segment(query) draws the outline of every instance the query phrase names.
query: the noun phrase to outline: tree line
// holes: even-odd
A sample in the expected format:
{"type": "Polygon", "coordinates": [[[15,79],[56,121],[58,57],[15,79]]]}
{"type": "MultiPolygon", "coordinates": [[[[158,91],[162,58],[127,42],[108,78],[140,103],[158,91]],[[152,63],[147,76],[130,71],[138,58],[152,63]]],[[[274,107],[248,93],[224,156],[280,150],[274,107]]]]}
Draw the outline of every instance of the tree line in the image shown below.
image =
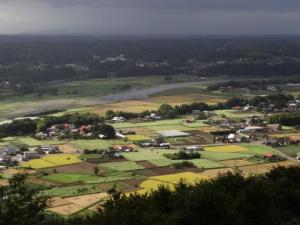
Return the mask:
{"type": "Polygon", "coordinates": [[[162,104],[158,110],[151,110],[153,111],[148,110],[138,113],[119,111],[108,110],[106,113],[106,118],[109,119],[113,118],[115,116],[122,116],[128,119],[143,118],[151,113],[155,113],[164,119],[170,119],[175,118],[180,115],[192,114],[193,110],[206,111],[210,111],[222,109],[230,109],[237,106],[243,107],[249,105],[257,107],[259,112],[264,107],[272,104],[276,108],[283,108],[287,106],[288,101],[293,101],[296,99],[292,95],[278,94],[273,95],[263,96],[256,96],[249,99],[237,97],[234,97],[224,102],[221,102],[214,105],[209,105],[205,103],[201,102],[194,102],[190,104],[184,104],[180,105],[172,106],[168,104],[162,104]]]}
{"type": "Polygon", "coordinates": [[[28,118],[29,119],[14,120],[10,123],[0,125],[0,137],[15,136],[21,136],[32,135],[38,132],[46,132],[48,128],[53,125],[60,124],[74,124],[76,128],[78,128],[83,125],[92,125],[92,131],[94,135],[101,134],[105,135],[108,138],[115,138],[115,132],[114,128],[110,125],[106,124],[103,118],[98,115],[89,113],[80,114],[78,113],[73,114],[65,114],[61,116],[46,116],[42,118],[33,120],[28,118]]]}
{"type": "Polygon", "coordinates": [[[286,126],[299,126],[300,124],[300,112],[296,112],[292,113],[284,113],[273,115],[268,118],[268,122],[271,123],[276,124],[280,124],[286,126]]]}

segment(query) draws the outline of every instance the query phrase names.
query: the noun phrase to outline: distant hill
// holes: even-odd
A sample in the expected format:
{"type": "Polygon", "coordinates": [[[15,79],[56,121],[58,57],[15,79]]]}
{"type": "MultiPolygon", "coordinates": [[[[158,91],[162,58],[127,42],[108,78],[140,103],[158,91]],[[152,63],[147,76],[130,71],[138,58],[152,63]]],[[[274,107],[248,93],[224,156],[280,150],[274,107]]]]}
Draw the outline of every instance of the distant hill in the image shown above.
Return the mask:
{"type": "Polygon", "coordinates": [[[0,36],[0,81],[25,82],[46,82],[69,79],[130,76],[165,75],[170,75],[182,73],[204,76],[227,75],[250,76],[282,75],[286,76],[299,75],[300,65],[300,36],[218,36],[170,37],[141,37],[135,36],[113,37],[47,36],[0,36]]]}

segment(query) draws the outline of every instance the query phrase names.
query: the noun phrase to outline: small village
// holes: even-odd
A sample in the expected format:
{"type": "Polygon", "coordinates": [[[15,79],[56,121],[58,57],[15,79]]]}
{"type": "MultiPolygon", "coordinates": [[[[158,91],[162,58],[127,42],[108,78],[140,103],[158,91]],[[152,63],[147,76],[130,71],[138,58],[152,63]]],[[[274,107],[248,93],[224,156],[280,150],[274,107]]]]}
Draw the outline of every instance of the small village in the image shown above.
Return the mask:
{"type": "MultiPolygon", "coordinates": [[[[232,113],[245,114],[248,116],[238,121],[223,114],[217,113],[213,111],[207,111],[193,110],[192,115],[185,119],[183,118],[179,123],[190,125],[194,128],[193,124],[201,123],[206,127],[219,127],[208,134],[212,141],[187,143],[183,145],[186,149],[203,149],[203,145],[213,145],[243,143],[261,143],[268,146],[275,147],[279,147],[300,144],[300,133],[285,135],[285,129],[279,124],[270,124],[265,120],[268,114],[283,112],[300,112],[300,100],[287,103],[286,107],[280,108],[275,108],[273,104],[269,105],[264,105],[260,108],[258,116],[257,107],[253,107],[248,105],[244,107],[237,106],[232,108],[232,113]],[[196,120],[200,116],[204,116],[206,120],[196,120]]],[[[93,125],[90,124],[78,126],[68,123],[56,124],[47,127],[46,132],[39,132],[35,134],[33,138],[40,140],[61,140],[84,139],[88,140],[93,139],[106,139],[105,135],[97,132],[93,132],[93,125]]],[[[43,145],[27,148],[10,145],[0,149],[0,161],[3,166],[16,165],[21,162],[27,161],[33,159],[41,158],[43,155],[63,153],[57,145],[43,145]]],[[[135,150],[134,145],[144,148],[152,147],[165,149],[178,148],[179,145],[165,141],[171,138],[183,138],[201,136],[178,130],[158,130],[152,135],[143,139],[131,142],[129,140],[131,147],[127,144],[116,147],[109,145],[109,150],[113,149],[117,152],[130,152],[135,150]]],[[[144,135],[137,132],[134,128],[130,129],[118,129],[118,125],[124,123],[128,123],[128,119],[122,116],[116,116],[108,121],[113,126],[117,124],[115,131],[115,138],[123,142],[128,140],[127,135],[144,135]]],[[[146,127],[147,122],[159,121],[163,121],[161,117],[154,113],[150,113],[142,118],[137,119],[144,122],[146,127]]],[[[85,149],[81,149],[74,153],[83,153],[85,149]]],[[[300,161],[300,150],[296,157],[300,161]]]]}
{"type": "MultiPolygon", "coordinates": [[[[72,215],[83,210],[93,210],[94,203],[104,201],[107,197],[105,191],[109,187],[117,185],[122,192],[127,193],[139,192],[143,193],[152,189],[152,183],[158,179],[160,184],[168,184],[167,179],[177,179],[184,176],[187,180],[218,176],[219,173],[238,169],[245,175],[263,173],[277,166],[298,166],[300,161],[300,133],[295,127],[273,122],[270,118],[282,114],[290,116],[300,112],[300,104],[298,100],[293,102],[288,102],[282,107],[277,108],[272,105],[262,104],[258,107],[249,105],[241,106],[237,105],[229,109],[204,110],[194,109],[189,114],[179,115],[174,118],[166,118],[161,110],[143,113],[138,115],[132,114],[108,112],[109,116],[104,120],[94,115],[86,114],[72,114],[60,117],[46,117],[42,119],[37,119],[40,129],[29,136],[11,136],[2,138],[0,144],[0,162],[1,184],[5,185],[12,174],[21,172],[30,173],[30,182],[44,186],[44,192],[53,196],[54,202],[48,211],[66,215],[72,215]],[[75,196],[82,196],[79,209],[71,200],[75,196]],[[95,193],[102,193],[101,197],[92,199],[95,193]],[[62,201],[67,205],[60,205],[62,201]],[[67,190],[72,190],[70,195],[67,190]]],[[[33,123],[31,119],[26,119],[16,123],[33,123]]],[[[163,106],[172,110],[171,106],[163,106]]]]}

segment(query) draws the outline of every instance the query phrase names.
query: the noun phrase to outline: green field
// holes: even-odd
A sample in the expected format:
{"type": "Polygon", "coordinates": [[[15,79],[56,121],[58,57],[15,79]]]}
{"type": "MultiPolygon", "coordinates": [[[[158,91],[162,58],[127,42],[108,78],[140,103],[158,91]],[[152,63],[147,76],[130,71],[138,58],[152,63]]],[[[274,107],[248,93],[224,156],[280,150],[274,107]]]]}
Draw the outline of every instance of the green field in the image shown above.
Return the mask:
{"type": "Polygon", "coordinates": [[[155,131],[173,130],[183,131],[187,131],[192,130],[191,128],[178,124],[169,124],[171,125],[166,125],[152,126],[146,127],[149,129],[155,131]]]}
{"type": "Polygon", "coordinates": [[[140,169],[144,169],[144,167],[140,165],[133,161],[129,161],[127,162],[121,162],[109,163],[99,164],[103,167],[104,167],[108,168],[112,170],[125,171],[131,171],[140,169]]]}
{"type": "Polygon", "coordinates": [[[64,187],[54,188],[47,190],[43,191],[42,193],[48,196],[53,197],[68,197],[86,194],[90,194],[95,193],[102,192],[103,190],[99,188],[95,185],[76,185],[78,186],[64,187]]]}
{"type": "Polygon", "coordinates": [[[184,123],[182,118],[178,119],[168,120],[162,120],[151,122],[130,122],[118,123],[112,124],[116,129],[133,128],[146,128],[153,131],[172,130],[187,131],[192,130],[196,128],[206,127],[209,125],[204,124],[203,121],[198,121],[194,123],[184,123]]]}
{"type": "Polygon", "coordinates": [[[147,128],[153,126],[157,126],[172,125],[176,125],[181,124],[183,120],[181,119],[173,119],[171,120],[162,120],[151,122],[132,122],[114,123],[113,125],[114,127],[119,129],[124,128],[131,128],[140,127],[147,128]]]}
{"type": "Polygon", "coordinates": [[[100,154],[95,154],[97,153],[93,154],[82,154],[80,155],[80,159],[82,160],[91,159],[100,158],[103,156],[100,154]]]}
{"type": "MultiPolygon", "coordinates": [[[[152,163],[157,166],[161,167],[168,166],[175,162],[176,161],[170,160],[172,159],[162,158],[158,158],[154,159],[149,159],[148,161],[152,163]]],[[[181,160],[175,160],[178,162],[181,160]]]]}
{"type": "Polygon", "coordinates": [[[196,167],[201,168],[209,169],[213,168],[217,168],[224,167],[223,165],[217,162],[212,161],[207,159],[202,159],[184,160],[172,160],[165,158],[163,159],[150,159],[149,161],[154,164],[161,167],[165,166],[169,166],[173,163],[185,161],[189,161],[193,163],[196,167]]]}
{"type": "Polygon", "coordinates": [[[289,156],[292,157],[296,157],[298,152],[299,154],[300,152],[300,145],[288,145],[290,146],[282,147],[278,147],[277,149],[289,156]]]}
{"type": "Polygon", "coordinates": [[[203,127],[210,126],[210,125],[203,123],[206,121],[202,120],[203,121],[198,120],[198,121],[190,123],[184,123],[183,125],[190,128],[196,128],[201,127],[199,128],[203,127]]]}
{"type": "Polygon", "coordinates": [[[219,168],[224,167],[223,165],[217,162],[212,161],[207,159],[192,159],[194,160],[189,160],[187,161],[191,161],[196,167],[201,168],[209,169],[214,168],[219,168]]]}
{"type": "Polygon", "coordinates": [[[16,141],[24,144],[30,147],[43,145],[44,144],[40,141],[36,139],[29,137],[18,137],[16,140],[16,141]]]}
{"type": "MultiPolygon", "coordinates": [[[[129,179],[132,179],[143,178],[142,176],[133,174],[132,171],[111,171],[107,173],[106,172],[106,176],[98,176],[95,178],[89,180],[85,180],[84,183],[89,184],[104,183],[118,181],[129,179]]],[[[101,171],[101,168],[100,169],[101,171]]]]}
{"type": "Polygon", "coordinates": [[[257,112],[245,112],[234,110],[217,110],[214,112],[218,115],[224,115],[229,118],[246,118],[252,115],[255,116],[264,116],[261,113],[257,112]]]}
{"type": "Polygon", "coordinates": [[[151,161],[153,159],[165,159],[165,156],[164,158],[163,154],[168,153],[174,153],[178,151],[179,150],[165,150],[149,149],[145,148],[147,149],[138,149],[138,152],[133,152],[125,153],[121,154],[127,159],[133,161],[138,161],[147,160],[151,161]]]}
{"type": "Polygon", "coordinates": [[[43,179],[51,182],[58,183],[71,183],[88,181],[90,180],[97,179],[97,176],[84,174],[72,173],[56,173],[46,176],[44,176],[43,179]]]}
{"type": "MultiPolygon", "coordinates": [[[[43,145],[57,145],[66,143],[64,141],[54,140],[39,140],[35,138],[29,137],[8,137],[1,139],[5,142],[2,142],[2,143],[6,145],[10,145],[10,141],[12,144],[19,145],[25,145],[29,147],[35,147],[43,145]]],[[[1,145],[1,141],[0,144],[1,145]]]]}
{"type": "Polygon", "coordinates": [[[81,149],[86,149],[90,150],[97,149],[108,149],[106,148],[113,146],[111,145],[122,144],[127,144],[122,139],[106,140],[98,139],[94,139],[92,140],[75,140],[68,142],[71,144],[81,149]]]}
{"type": "Polygon", "coordinates": [[[203,158],[211,160],[219,161],[224,160],[239,159],[243,158],[247,158],[253,155],[251,154],[242,153],[226,152],[211,152],[203,151],[205,152],[201,152],[203,158]]]}
{"type": "Polygon", "coordinates": [[[273,152],[277,153],[276,152],[273,148],[263,145],[255,144],[241,144],[241,146],[246,147],[248,151],[244,153],[257,154],[263,154],[269,152],[273,152]]]}

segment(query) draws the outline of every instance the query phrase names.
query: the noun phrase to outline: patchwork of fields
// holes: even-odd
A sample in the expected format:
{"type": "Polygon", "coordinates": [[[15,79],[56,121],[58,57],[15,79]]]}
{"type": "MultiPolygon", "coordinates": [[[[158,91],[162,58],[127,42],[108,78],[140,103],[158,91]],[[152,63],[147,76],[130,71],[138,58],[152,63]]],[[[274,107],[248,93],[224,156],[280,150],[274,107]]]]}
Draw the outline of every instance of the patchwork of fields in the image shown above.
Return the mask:
{"type": "MultiPolygon", "coordinates": [[[[170,166],[175,162],[182,162],[187,160],[171,160],[165,157],[164,154],[178,153],[178,149],[137,148],[137,152],[128,152],[122,153],[124,159],[118,162],[90,163],[81,161],[79,154],[63,154],[47,155],[40,159],[31,160],[22,164],[23,167],[28,167],[37,170],[46,171],[45,175],[34,177],[31,181],[49,185],[53,186],[43,191],[43,193],[53,197],[52,206],[47,210],[64,215],[69,216],[85,211],[95,210],[97,206],[107,198],[106,191],[113,187],[125,192],[127,195],[135,193],[144,194],[156,189],[161,185],[169,187],[171,189],[181,180],[191,183],[211,178],[216,176],[221,173],[239,168],[244,174],[263,173],[278,165],[287,166],[296,165],[291,161],[286,161],[278,163],[268,163],[258,164],[248,159],[257,154],[262,154],[268,152],[275,152],[276,150],[266,146],[258,144],[234,144],[229,145],[217,145],[205,147],[201,154],[201,159],[194,159],[188,160],[194,164],[194,167],[183,169],[175,169],[170,166]],[[95,175],[94,168],[98,166],[99,172],[95,175]]],[[[95,140],[79,141],[71,141],[72,146],[92,149],[116,144],[116,141],[95,140]]],[[[19,140],[33,146],[38,143],[28,142],[32,139],[23,138],[19,140]]],[[[133,136],[131,138],[140,140],[142,136],[133,136]]],[[[0,184],[5,184],[2,179],[0,184]]],[[[12,138],[8,140],[16,140],[12,138]]]]}
{"type": "MultiPolygon", "coordinates": [[[[97,206],[107,199],[106,192],[113,187],[127,194],[139,193],[144,194],[156,189],[163,184],[171,189],[181,180],[190,183],[206,180],[225,172],[239,170],[246,175],[266,172],[276,166],[287,166],[296,165],[294,161],[285,161],[277,163],[269,163],[263,160],[253,160],[254,156],[270,153],[277,154],[278,150],[259,143],[228,144],[214,143],[211,131],[225,131],[217,125],[209,125],[201,119],[191,123],[185,122],[188,117],[150,122],[131,121],[111,124],[117,129],[136,132],[125,139],[104,140],[106,139],[68,140],[63,141],[55,140],[40,140],[30,137],[9,137],[1,139],[0,146],[4,147],[9,145],[24,146],[32,148],[42,145],[57,145],[62,153],[48,155],[21,163],[20,167],[31,173],[29,180],[32,184],[44,186],[43,193],[54,198],[49,211],[66,216],[74,215],[83,212],[96,210],[97,206]],[[159,135],[158,131],[177,131],[185,132],[187,136],[181,137],[167,137],[163,139],[172,145],[170,150],[156,147],[144,148],[137,146],[137,142],[146,140],[150,141],[159,135]],[[102,160],[100,152],[93,152],[92,150],[104,150],[110,147],[121,145],[133,146],[136,151],[119,153],[123,158],[115,160],[102,160]],[[203,145],[203,150],[199,151],[201,158],[172,160],[166,157],[166,154],[174,154],[188,146],[196,146],[203,145]],[[174,166],[186,161],[193,163],[191,167],[178,168],[174,166]]],[[[298,152],[297,148],[277,148],[288,155],[293,156],[298,152]]],[[[231,111],[218,111],[219,114],[226,113],[234,118],[246,118],[247,114],[236,114],[231,111]]],[[[0,185],[7,185],[7,179],[13,175],[6,171],[0,180],[0,185]]],[[[16,173],[22,169],[13,171],[16,173]]]]}

